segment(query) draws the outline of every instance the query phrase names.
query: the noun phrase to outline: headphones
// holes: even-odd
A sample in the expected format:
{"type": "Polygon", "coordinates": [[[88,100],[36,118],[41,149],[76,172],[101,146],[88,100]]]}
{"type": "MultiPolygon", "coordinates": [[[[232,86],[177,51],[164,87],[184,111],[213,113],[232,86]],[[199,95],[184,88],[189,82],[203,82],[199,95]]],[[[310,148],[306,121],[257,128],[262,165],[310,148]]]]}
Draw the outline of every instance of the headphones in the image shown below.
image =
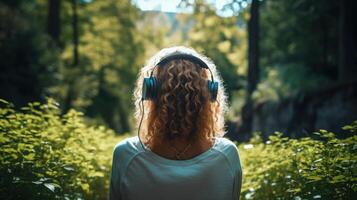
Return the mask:
{"type": "Polygon", "coordinates": [[[157,66],[162,67],[167,63],[173,60],[181,59],[188,60],[194,63],[199,65],[201,68],[208,69],[210,72],[211,76],[211,80],[207,80],[207,86],[210,93],[210,100],[212,101],[216,101],[218,90],[218,82],[214,81],[213,74],[212,72],[206,63],[199,58],[195,56],[188,54],[181,53],[177,53],[168,56],[162,59],[154,68],[150,73],[150,77],[144,78],[143,82],[142,93],[142,100],[152,100],[156,98],[157,97],[160,86],[159,80],[155,77],[153,75],[154,70],[157,66]]]}
{"type": "Polygon", "coordinates": [[[213,74],[212,72],[206,63],[199,58],[195,56],[189,54],[179,53],[175,53],[164,58],[157,64],[155,66],[151,72],[149,77],[145,78],[144,78],[143,82],[141,103],[141,107],[140,107],[142,114],[139,124],[137,135],[140,143],[143,149],[146,151],[147,149],[143,144],[139,135],[142,123],[144,116],[144,106],[143,101],[146,100],[152,100],[156,98],[157,97],[160,86],[159,80],[155,77],[153,75],[154,69],[155,71],[156,66],[162,67],[167,63],[173,60],[180,59],[188,60],[199,65],[202,68],[210,70],[211,80],[207,80],[207,85],[210,95],[210,99],[212,102],[216,101],[218,90],[218,82],[214,81],[213,74]]]}

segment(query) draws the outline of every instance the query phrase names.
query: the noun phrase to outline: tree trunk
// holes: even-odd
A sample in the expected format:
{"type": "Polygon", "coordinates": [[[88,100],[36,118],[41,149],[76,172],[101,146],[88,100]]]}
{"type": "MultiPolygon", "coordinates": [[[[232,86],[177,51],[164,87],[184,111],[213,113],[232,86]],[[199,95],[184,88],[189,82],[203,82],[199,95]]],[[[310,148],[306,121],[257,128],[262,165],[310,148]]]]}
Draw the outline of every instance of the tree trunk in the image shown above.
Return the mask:
{"type": "Polygon", "coordinates": [[[78,35],[78,22],[77,5],[77,0],[72,0],[72,21],[73,39],[73,66],[77,66],[79,63],[78,46],[78,40],[79,42],[78,35]]]}
{"type": "Polygon", "coordinates": [[[355,2],[350,0],[340,0],[339,27],[339,61],[338,65],[339,69],[339,81],[342,82],[356,80],[357,66],[357,41],[356,39],[357,29],[355,21],[356,16],[355,16],[354,12],[357,6],[355,2]]]}
{"type": "Polygon", "coordinates": [[[60,43],[59,39],[60,35],[60,6],[61,0],[49,0],[48,5],[48,10],[47,27],[47,31],[48,33],[56,44],[58,47],[60,43]]]}
{"type": "Polygon", "coordinates": [[[258,46],[259,40],[259,4],[258,0],[253,0],[251,5],[250,12],[250,19],[248,25],[248,40],[249,44],[248,49],[248,67],[247,86],[246,91],[247,89],[246,100],[244,107],[243,105],[242,114],[242,124],[238,134],[243,134],[249,136],[252,130],[253,114],[253,108],[254,104],[252,100],[252,94],[256,88],[259,78],[259,44],[258,46]]]}
{"type": "MultiPolygon", "coordinates": [[[[73,49],[73,58],[72,67],[74,68],[78,67],[79,62],[78,43],[78,25],[77,2],[79,0],[73,0],[71,1],[72,9],[72,29],[73,33],[72,37],[73,49]]],[[[64,102],[64,107],[63,112],[66,113],[72,106],[73,102],[75,98],[75,92],[73,88],[74,84],[75,78],[73,74],[70,74],[68,78],[68,88],[66,98],[64,102]]]]}

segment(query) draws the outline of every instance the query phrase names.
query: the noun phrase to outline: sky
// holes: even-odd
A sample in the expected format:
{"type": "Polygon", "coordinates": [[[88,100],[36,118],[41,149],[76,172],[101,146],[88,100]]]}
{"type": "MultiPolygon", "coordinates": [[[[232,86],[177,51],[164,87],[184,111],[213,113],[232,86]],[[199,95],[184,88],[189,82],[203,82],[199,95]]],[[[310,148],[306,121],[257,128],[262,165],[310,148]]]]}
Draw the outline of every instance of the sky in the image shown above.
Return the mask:
{"type": "MultiPolygon", "coordinates": [[[[133,3],[140,9],[146,11],[150,10],[166,12],[178,12],[180,13],[185,12],[187,13],[192,12],[192,8],[178,8],[178,6],[181,0],[133,0],[133,3]]],[[[234,14],[232,10],[227,10],[223,11],[222,9],[224,5],[231,1],[229,0],[206,0],[206,2],[211,4],[216,7],[217,11],[217,14],[223,17],[228,17],[233,15],[234,14]]],[[[195,0],[187,0],[191,3],[195,0]]],[[[243,3],[243,7],[246,7],[247,5],[243,3]]]]}

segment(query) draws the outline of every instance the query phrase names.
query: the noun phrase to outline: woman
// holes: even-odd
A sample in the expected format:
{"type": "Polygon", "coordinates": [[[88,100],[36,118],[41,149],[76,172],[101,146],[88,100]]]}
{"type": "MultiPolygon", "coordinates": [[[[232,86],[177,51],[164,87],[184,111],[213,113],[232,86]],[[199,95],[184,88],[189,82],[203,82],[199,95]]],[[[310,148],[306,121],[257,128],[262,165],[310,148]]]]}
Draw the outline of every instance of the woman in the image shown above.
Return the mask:
{"type": "Polygon", "coordinates": [[[238,151],[234,143],[222,137],[224,133],[224,120],[223,116],[227,106],[226,97],[221,79],[217,72],[214,64],[206,57],[189,48],[183,47],[173,47],[163,49],[150,59],[146,66],[142,68],[138,78],[134,96],[136,104],[136,118],[139,123],[138,136],[126,139],[118,143],[114,148],[109,197],[110,200],[127,199],[139,200],[143,199],[154,200],[183,200],[187,199],[194,200],[220,200],[239,199],[242,180],[242,171],[238,151]]]}

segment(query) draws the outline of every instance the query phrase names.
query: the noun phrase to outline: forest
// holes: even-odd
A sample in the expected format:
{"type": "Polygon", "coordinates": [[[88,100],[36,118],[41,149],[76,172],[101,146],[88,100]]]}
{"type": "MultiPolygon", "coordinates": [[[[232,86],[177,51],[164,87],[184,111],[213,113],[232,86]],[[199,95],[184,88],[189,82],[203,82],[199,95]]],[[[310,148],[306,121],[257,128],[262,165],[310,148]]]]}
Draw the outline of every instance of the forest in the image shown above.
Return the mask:
{"type": "Polygon", "coordinates": [[[357,194],[357,103],[357,28],[356,17],[357,3],[350,0],[228,0],[219,8],[212,3],[217,1],[195,0],[183,0],[176,6],[191,12],[167,12],[156,10],[141,10],[136,1],[124,0],[0,0],[0,11],[0,199],[107,199],[113,145],[123,139],[136,134],[137,125],[134,119],[133,91],[138,73],[149,58],[162,48],[179,45],[191,47],[211,58],[221,75],[228,94],[229,109],[226,115],[226,137],[236,142],[242,160],[244,173],[241,199],[353,199],[357,194]]]}

